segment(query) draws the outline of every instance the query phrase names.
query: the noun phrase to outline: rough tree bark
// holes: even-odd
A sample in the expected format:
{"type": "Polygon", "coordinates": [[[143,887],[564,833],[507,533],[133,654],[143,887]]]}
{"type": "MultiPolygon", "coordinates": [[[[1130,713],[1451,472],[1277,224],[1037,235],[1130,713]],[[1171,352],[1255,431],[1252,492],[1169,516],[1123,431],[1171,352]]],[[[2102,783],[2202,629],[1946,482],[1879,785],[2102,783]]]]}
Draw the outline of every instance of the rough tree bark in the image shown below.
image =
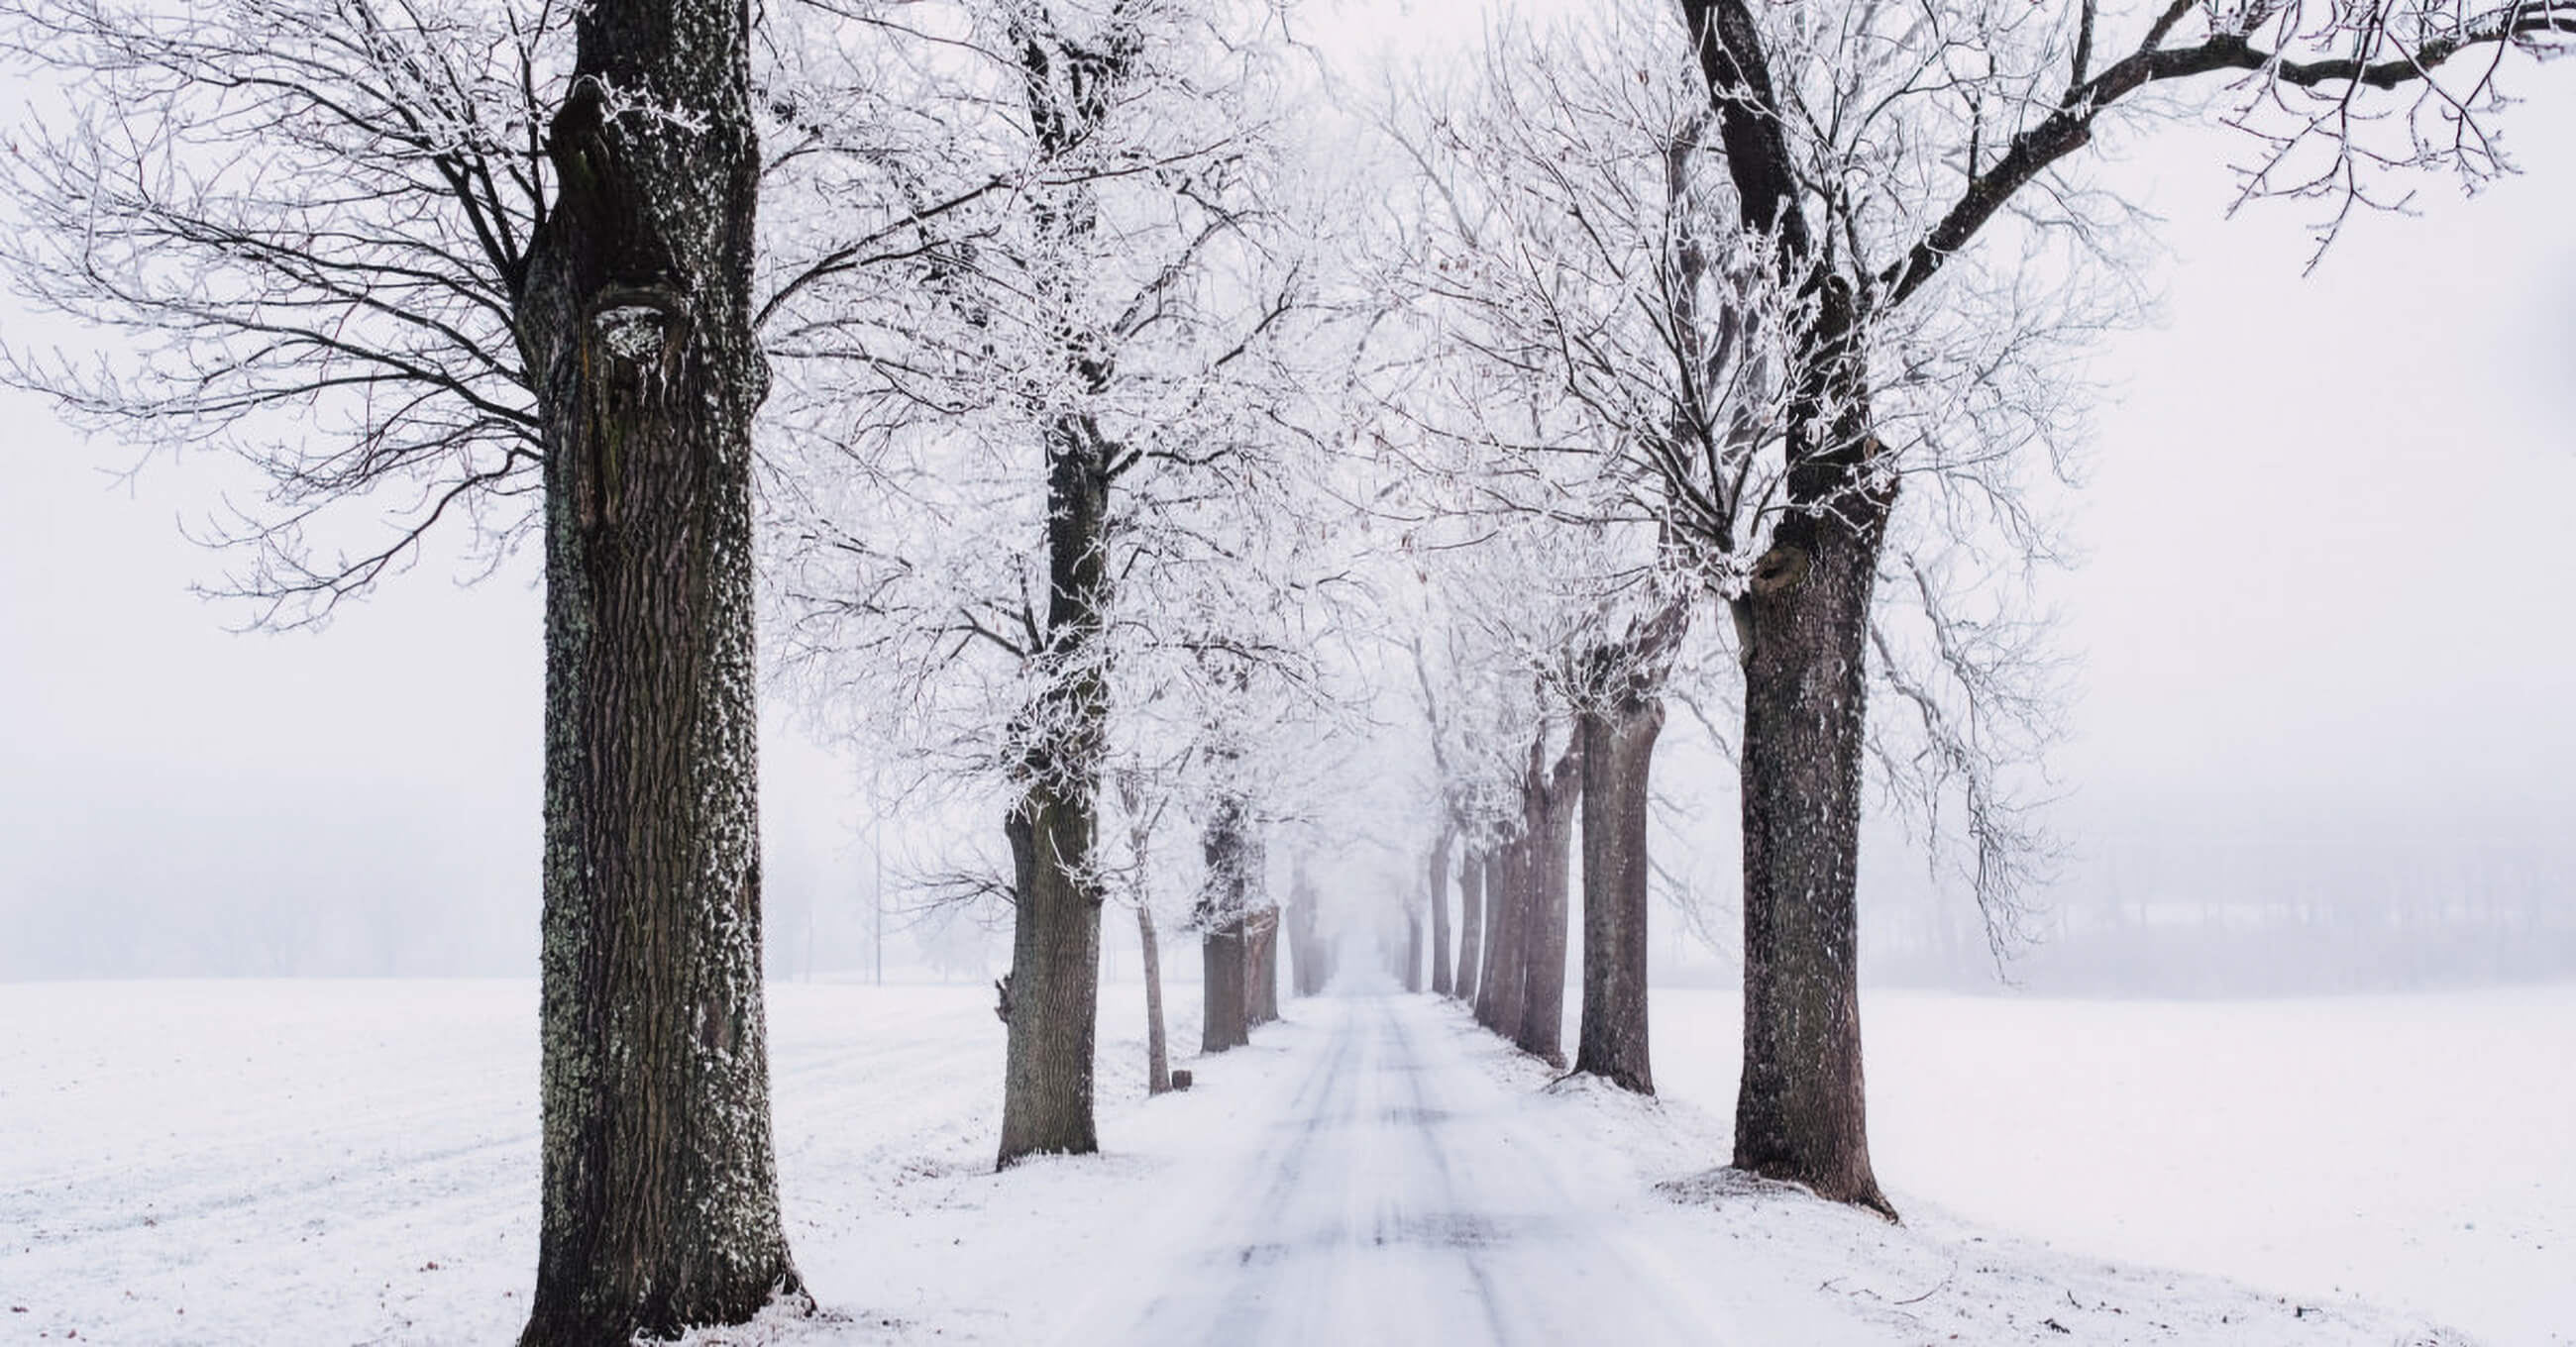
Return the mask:
{"type": "Polygon", "coordinates": [[[1653,1094],[1648,1035],[1649,893],[1649,841],[1652,758],[1666,714],[1660,695],[1672,657],[1688,627],[1690,606],[1678,599],[1633,628],[1625,639],[1597,648],[1586,662],[1590,697],[1578,711],[1575,733],[1583,753],[1582,820],[1585,931],[1582,1015],[1575,1069],[1639,1093],[1653,1094]]]}
{"type": "Polygon", "coordinates": [[[1582,829],[1585,935],[1581,1025],[1575,1068],[1635,1092],[1653,1094],[1648,1028],[1648,836],[1652,752],[1665,716],[1660,698],[1621,699],[1580,713],[1577,732],[1583,744],[1582,829]]]}
{"type": "Polygon", "coordinates": [[[1205,929],[1202,937],[1203,979],[1202,1053],[1216,1053],[1249,1043],[1243,978],[1245,970],[1243,923],[1238,919],[1205,929]]]}
{"type": "Polygon", "coordinates": [[[1880,495],[1832,512],[1785,519],[1747,597],[1739,602],[1746,630],[1744,728],[1739,774],[1744,855],[1744,1057],[1738,1097],[1734,1164],[1747,1171],[1803,1183],[1822,1195],[1895,1215],[1876,1182],[1868,1151],[1857,985],[1857,856],[1865,702],[1864,637],[1887,501],[1880,495]]]}
{"type": "Polygon", "coordinates": [[[1874,1179],[1867,1146],[1856,980],[1856,866],[1867,620],[1876,563],[1895,496],[1894,474],[1878,472],[1853,288],[1834,268],[1807,217],[1768,60],[1748,0],[1682,0],[1684,16],[1736,189],[1739,228],[1774,241],[1779,278],[1812,304],[1788,368],[1786,506],[1744,596],[1731,602],[1745,672],[1744,737],[1739,765],[1744,861],[1744,1051],[1736,1118],[1735,1165],[1748,1171],[1805,1184],[1821,1195],[1895,1215],[1874,1179]]]}
{"type": "Polygon", "coordinates": [[[1031,755],[1025,796],[1004,823],[1018,867],[1012,968],[1005,985],[1006,1079],[998,1168],[1034,1153],[1091,1153],[1097,1150],[1093,1095],[1102,891],[1093,858],[1098,818],[1098,772],[1107,706],[1104,675],[1093,654],[1107,600],[1106,548],[1110,447],[1086,416],[1058,419],[1047,436],[1050,510],[1046,533],[1050,580],[1046,657],[1061,670],[1042,692],[1036,721],[1050,730],[1031,755]]]}
{"type": "Polygon", "coordinates": [[[1199,903],[1203,961],[1202,1053],[1213,1053],[1248,1044],[1247,925],[1245,916],[1247,843],[1241,799],[1229,795],[1220,800],[1208,820],[1201,843],[1208,876],[1199,903]]]}
{"type": "MultiPolygon", "coordinates": [[[[1099,769],[1106,733],[1106,671],[1099,641],[1109,597],[1108,519],[1115,449],[1093,416],[1075,411],[1052,414],[1045,426],[1048,597],[1045,633],[1036,656],[1049,675],[1029,716],[1036,732],[1022,771],[1026,793],[1004,823],[1018,864],[1012,965],[1001,1008],[1008,1027],[1003,1123],[997,1165],[1005,1167],[1033,1153],[1090,1153],[1097,1150],[1093,1095],[1102,891],[1093,856],[1098,822],[1099,769]]],[[[1108,106],[1096,87],[1123,78],[1132,49],[1115,41],[1097,52],[1014,22],[1030,128],[1041,160],[1053,163],[1079,150],[1108,106]]],[[[1072,241],[1095,230],[1097,207],[1085,185],[1031,198],[1041,230],[1072,241]]],[[[1086,392],[1100,395],[1112,376],[1090,335],[1070,327],[1058,334],[1064,371],[1086,392]]]]}
{"type": "Polygon", "coordinates": [[[1431,917],[1430,988],[1433,993],[1444,996],[1449,994],[1453,985],[1450,958],[1450,930],[1447,893],[1452,845],[1456,834],[1453,826],[1443,826],[1429,861],[1429,897],[1431,917]]]}
{"type": "Polygon", "coordinates": [[[1461,898],[1461,927],[1453,994],[1472,1007],[1477,1003],[1480,982],[1479,973],[1485,945],[1484,926],[1483,879],[1486,868],[1481,851],[1470,850],[1463,859],[1458,876],[1461,898]]]}
{"type": "Polygon", "coordinates": [[[780,1223],[768,1095],[758,856],[750,428],[768,381],[749,315],[759,157],[749,100],[747,7],[739,0],[601,0],[578,13],[575,79],[547,139],[561,194],[533,246],[517,333],[538,387],[545,428],[546,758],[542,976],[542,1195],[537,1284],[521,1342],[529,1347],[607,1347],[697,1324],[739,1323],[800,1285],[780,1223]]]}
{"type": "Polygon", "coordinates": [[[1564,1064],[1562,1033],[1569,919],[1569,852],[1581,782],[1581,740],[1577,736],[1554,766],[1542,777],[1535,743],[1525,793],[1527,887],[1523,913],[1521,1014],[1516,1022],[1507,1022],[1519,1047],[1561,1068],[1564,1064]]]}
{"type": "Polygon", "coordinates": [[[1005,1101],[997,1168],[1038,1153],[1088,1154],[1098,1150],[1093,1107],[1100,901],[1090,864],[1095,820],[1090,797],[1078,789],[1062,793],[1038,783],[1006,821],[1019,876],[1015,909],[1013,959],[999,1010],[1007,1026],[1005,1101]]]}

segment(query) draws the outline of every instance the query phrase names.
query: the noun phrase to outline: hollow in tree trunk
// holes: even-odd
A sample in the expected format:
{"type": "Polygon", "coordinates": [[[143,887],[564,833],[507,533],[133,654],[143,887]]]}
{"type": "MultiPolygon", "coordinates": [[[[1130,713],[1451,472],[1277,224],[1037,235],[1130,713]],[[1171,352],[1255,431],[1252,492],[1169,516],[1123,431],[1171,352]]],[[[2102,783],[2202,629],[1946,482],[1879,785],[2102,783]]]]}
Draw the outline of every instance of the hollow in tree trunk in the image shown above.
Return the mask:
{"type": "Polygon", "coordinates": [[[541,1044],[542,1197],[536,1290],[521,1341],[529,1347],[607,1347],[697,1324],[740,1323],[799,1284],[779,1219],[768,1095],[757,824],[751,426],[768,378],[749,318],[759,156],[747,84],[748,12],[722,0],[602,0],[577,14],[575,80],[547,138],[560,200],[533,242],[517,335],[540,384],[545,439],[546,675],[541,1044]],[[610,115],[609,98],[648,88],[655,104],[685,111],[696,129],[676,135],[656,117],[610,115]]]}
{"type": "Polygon", "coordinates": [[[1623,698],[1581,714],[1577,732],[1583,743],[1582,830],[1585,934],[1581,1027],[1575,1069],[1639,1093],[1653,1094],[1648,1031],[1648,961],[1650,780],[1652,755],[1665,715],[1660,698],[1623,698]]]}

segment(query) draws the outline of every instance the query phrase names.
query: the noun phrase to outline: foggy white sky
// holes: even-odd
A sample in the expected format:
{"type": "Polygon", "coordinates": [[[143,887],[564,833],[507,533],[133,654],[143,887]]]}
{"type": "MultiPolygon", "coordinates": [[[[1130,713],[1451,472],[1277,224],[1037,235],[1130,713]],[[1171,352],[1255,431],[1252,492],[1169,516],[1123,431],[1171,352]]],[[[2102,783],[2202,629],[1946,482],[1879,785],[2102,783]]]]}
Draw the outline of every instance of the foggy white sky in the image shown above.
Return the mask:
{"type": "MultiPolygon", "coordinates": [[[[2078,845],[2108,835],[2174,839],[2261,816],[2412,829],[2459,849],[2556,838],[2576,814],[2576,655],[2567,510],[2576,481],[2576,145],[2542,132],[2576,124],[2576,68],[2521,72],[2533,99],[2505,122],[2525,174],[2467,202],[2442,181],[2423,182],[2417,218],[2361,218],[2314,276],[2303,277],[2305,208],[2271,203],[2226,221],[2225,137],[2164,136],[2120,170],[2167,219],[2161,324],[2105,343],[2100,367],[2113,381],[2075,518],[2089,563],[2055,585],[2072,646],[2086,656],[2076,738],[2056,761],[2075,797],[2060,816],[2078,845]]],[[[335,904],[385,910],[384,939],[417,944],[398,966],[534,969],[540,652],[533,554],[472,590],[456,587],[457,563],[435,556],[317,634],[231,636],[242,614],[187,595],[218,563],[177,534],[215,501],[214,465],[157,464],[130,493],[102,474],[131,452],[78,439],[35,400],[0,394],[13,471],[0,500],[0,704],[15,708],[0,767],[0,978],[79,968],[80,933],[167,949],[247,939],[279,915],[335,904]]],[[[839,766],[774,727],[763,768],[773,922],[820,894],[842,904],[867,891],[839,766]]],[[[14,340],[27,319],[0,308],[14,340]]]]}

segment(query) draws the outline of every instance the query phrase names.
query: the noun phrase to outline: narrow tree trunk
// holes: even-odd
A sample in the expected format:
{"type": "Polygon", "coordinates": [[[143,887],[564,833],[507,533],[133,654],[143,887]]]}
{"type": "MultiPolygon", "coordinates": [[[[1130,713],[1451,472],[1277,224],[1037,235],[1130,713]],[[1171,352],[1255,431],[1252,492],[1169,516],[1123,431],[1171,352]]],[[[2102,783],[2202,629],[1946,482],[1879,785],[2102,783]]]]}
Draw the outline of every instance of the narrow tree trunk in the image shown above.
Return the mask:
{"type": "Polygon", "coordinates": [[[1488,867],[1487,888],[1489,955],[1486,961],[1480,1019],[1488,1028],[1507,1036],[1517,1032],[1523,1007],[1529,866],[1527,837],[1515,838],[1498,849],[1488,867]]]}
{"type": "Polygon", "coordinates": [[[1648,839],[1652,753],[1665,717],[1661,700],[1648,697],[1582,713],[1577,731],[1583,742],[1582,827],[1585,938],[1582,1013],[1576,1068],[1638,1093],[1653,1094],[1648,1031],[1648,839]]]}
{"type": "Polygon", "coordinates": [[[1508,887],[1510,842],[1506,841],[1488,850],[1483,862],[1484,927],[1473,1010],[1476,1021],[1489,1027],[1493,1024],[1494,1000],[1500,980],[1498,975],[1499,951],[1504,942],[1504,929],[1509,902],[1508,887]]]}
{"type": "Polygon", "coordinates": [[[1147,1006],[1149,1095],[1159,1095],[1171,1089],[1160,966],[1158,934],[1149,905],[1140,900],[1136,907],[1147,1006]]]}
{"type": "Polygon", "coordinates": [[[1460,867],[1461,925],[1457,972],[1452,993],[1472,1008],[1476,1004],[1480,985],[1479,973],[1485,945],[1483,896],[1485,867],[1483,854],[1470,850],[1460,867]]]}
{"type": "Polygon", "coordinates": [[[1569,920],[1569,852],[1581,779],[1581,743],[1578,736],[1544,779],[1538,775],[1534,758],[1529,785],[1526,925],[1523,937],[1521,1014],[1511,1026],[1516,1043],[1524,1050],[1561,1068],[1564,1064],[1562,1037],[1569,920]]]}
{"type": "Polygon", "coordinates": [[[1277,939],[1280,924],[1278,908],[1263,908],[1248,925],[1246,952],[1247,1021],[1252,1027],[1273,1022],[1279,1019],[1276,970],[1278,960],[1277,939]]]}
{"type": "Polygon", "coordinates": [[[1290,951],[1292,992],[1300,996],[1310,996],[1320,992],[1323,981],[1323,954],[1317,943],[1315,896],[1307,875],[1304,853],[1298,852],[1292,858],[1291,898],[1286,915],[1290,951]]]}
{"type": "Polygon", "coordinates": [[[542,1199],[536,1288],[521,1341],[529,1347],[606,1347],[696,1324],[737,1324],[799,1286],[777,1207],[761,970],[750,429],[768,378],[749,320],[759,154],[749,102],[747,9],[724,0],[601,0],[577,13],[573,89],[546,137],[560,187],[556,211],[533,240],[517,335],[539,385],[545,434],[546,690],[541,1048],[542,1199]],[[609,92],[645,91],[674,116],[609,114],[609,92]]]}
{"type": "Polygon", "coordinates": [[[1449,878],[1449,866],[1454,830],[1444,826],[1432,853],[1429,864],[1429,898],[1431,919],[1430,988],[1433,993],[1444,996],[1449,994],[1453,985],[1450,958],[1450,931],[1447,893],[1449,878]]]}
{"type": "Polygon", "coordinates": [[[1867,1144],[1857,982],[1857,855],[1865,701],[1865,636],[1886,503],[1858,495],[1838,508],[1785,520],[1738,610],[1744,649],[1745,695],[1740,780],[1744,856],[1744,1045],[1735,1134],[1735,1164],[1746,1171],[1805,1184],[1820,1195],[1893,1214],[1874,1177],[1867,1144]]]}
{"type": "Polygon", "coordinates": [[[1248,1043],[1244,979],[1245,969],[1243,922],[1239,919],[1206,930],[1202,939],[1203,979],[1202,1053],[1217,1053],[1248,1043]]]}
{"type": "Polygon", "coordinates": [[[1312,969],[1306,929],[1309,919],[1304,897],[1293,897],[1282,915],[1287,929],[1290,987],[1292,995],[1301,996],[1312,994],[1308,984],[1312,969]]]}
{"type": "Polygon", "coordinates": [[[1199,923],[1202,929],[1203,981],[1202,1053],[1215,1053],[1248,1043],[1248,989],[1247,892],[1249,861],[1243,801],[1235,795],[1221,796],[1206,823],[1201,844],[1207,877],[1199,902],[1199,923]]]}
{"type": "Polygon", "coordinates": [[[1420,913],[1408,910],[1406,914],[1407,929],[1400,982],[1408,993],[1419,993],[1423,988],[1424,923],[1420,913]]]}

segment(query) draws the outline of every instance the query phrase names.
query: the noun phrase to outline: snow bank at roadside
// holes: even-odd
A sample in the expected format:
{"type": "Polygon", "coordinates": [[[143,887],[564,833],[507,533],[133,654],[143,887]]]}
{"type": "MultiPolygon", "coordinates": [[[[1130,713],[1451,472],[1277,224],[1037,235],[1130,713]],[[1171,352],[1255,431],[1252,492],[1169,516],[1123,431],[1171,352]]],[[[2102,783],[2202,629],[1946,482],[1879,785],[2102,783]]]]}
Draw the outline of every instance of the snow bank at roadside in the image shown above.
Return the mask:
{"type": "Polygon", "coordinates": [[[1899,1194],[1902,1224],[1707,1163],[1732,1149],[1729,1126],[1687,1102],[1637,1097],[1583,1076],[1556,1080],[1542,1063],[1498,1053],[1493,1069],[1520,1079],[1564,1136],[1605,1142],[1625,1155],[1642,1186],[1686,1215],[1715,1275],[1746,1279],[1769,1295],[1820,1302],[1850,1325],[1848,1341],[1991,1344],[2242,1344],[2248,1347],[2365,1343],[2373,1347],[2470,1347],[2466,1335],[2348,1300],[2294,1300],[2224,1280],[2082,1257],[1961,1221],[1934,1205],[1899,1194]]]}

